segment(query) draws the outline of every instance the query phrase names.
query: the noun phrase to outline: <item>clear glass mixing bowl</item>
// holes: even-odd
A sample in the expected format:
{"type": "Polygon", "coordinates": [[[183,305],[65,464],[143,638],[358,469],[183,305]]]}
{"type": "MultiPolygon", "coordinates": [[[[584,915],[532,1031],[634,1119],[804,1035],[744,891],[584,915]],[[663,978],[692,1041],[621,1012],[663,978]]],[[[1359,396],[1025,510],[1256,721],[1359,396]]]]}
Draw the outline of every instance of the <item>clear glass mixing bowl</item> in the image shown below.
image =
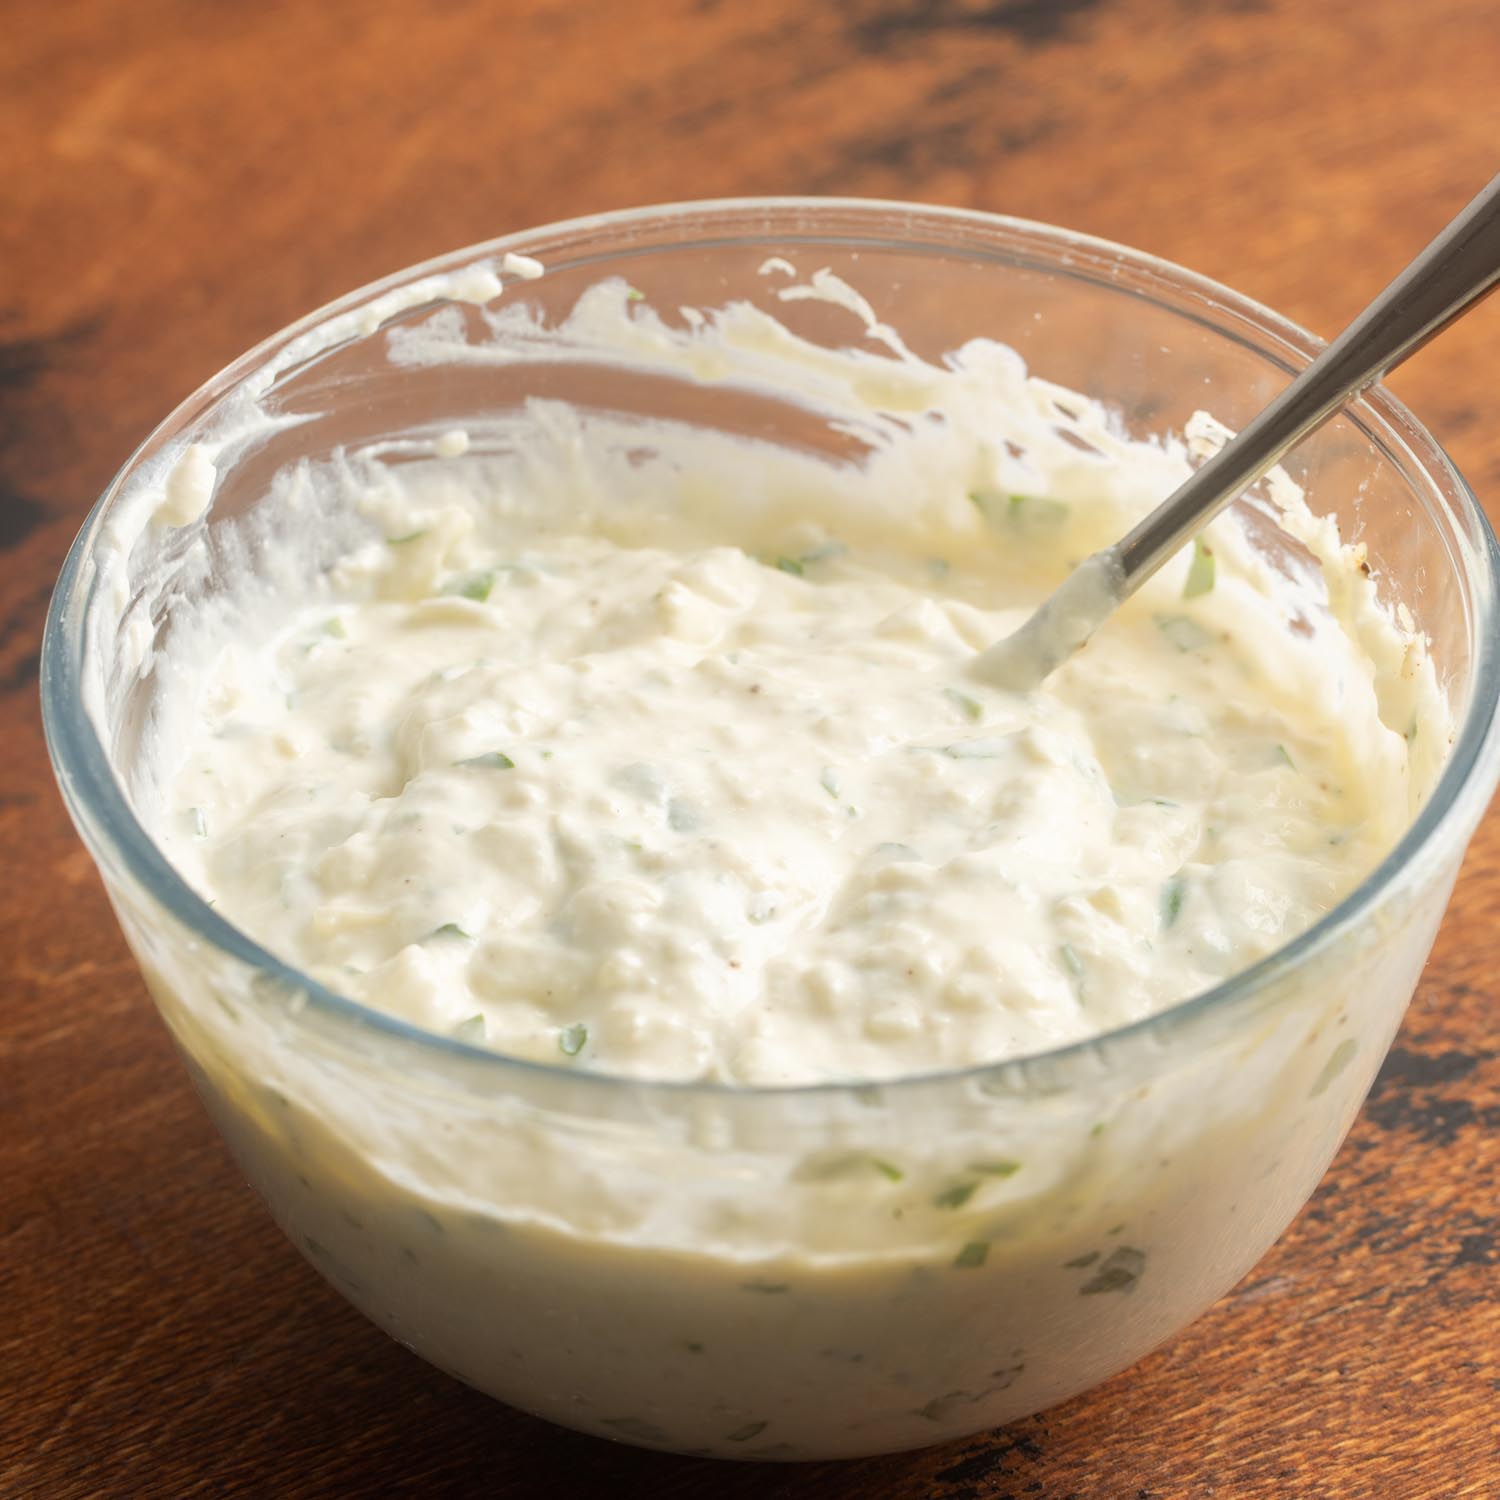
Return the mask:
{"type": "MultiPolygon", "coordinates": [[[[425,1358],[500,1399],[574,1428],[650,1446],[743,1458],[819,1458],[911,1448],[995,1426],[1065,1399],[1129,1364],[1192,1319],[1248,1271],[1311,1193],[1363,1099],[1415,986],[1463,852],[1497,778],[1496,545],[1479,508],[1436,444],[1386,392],[1376,389],[1300,449],[1287,467],[1350,539],[1364,540],[1387,600],[1406,605],[1427,635],[1457,726],[1437,788],[1400,844],[1353,894],[1308,932],[1247,972],[1148,1021],[1040,1056],[893,1083],[752,1090],[625,1081],[499,1057],[369,1011],[320,986],[231,926],[176,875],[138,819],[143,752],[165,675],[159,653],[183,598],[211,595],[253,558],[222,542],[291,462],[518,408],[529,396],[692,421],[840,456],[846,439],[806,409],[720,383],[695,387],[558,356],[418,365],[391,359],[391,332],[431,317],[450,275],[514,252],[541,258],[547,274],[506,288],[553,328],[589,284],[620,273],[659,307],[748,299],[833,348],[851,341],[848,315],[828,306],[779,304],[758,267],[773,254],[844,275],[928,358],[982,334],[1016,347],[1036,373],[1110,403],[1133,433],[1177,431],[1199,405],[1237,427],[1319,347],[1310,336],[1236,294],[1150,257],[1041,225],[909,205],[827,199],[683,204],[579,220],[469,248],[355,293],[268,340],[195,393],[142,445],[102,497],[67,559],[49,617],[42,671],[46,731],[59,782],[169,1029],[231,1150],[293,1242],[355,1306],[425,1358]],[[170,471],[191,442],[224,443],[209,509],[189,525],[148,523],[170,471]]],[[[330,563],[342,545],[334,527],[313,567],[330,563]]],[[[449,310],[482,337],[475,306],[449,310]]]]}

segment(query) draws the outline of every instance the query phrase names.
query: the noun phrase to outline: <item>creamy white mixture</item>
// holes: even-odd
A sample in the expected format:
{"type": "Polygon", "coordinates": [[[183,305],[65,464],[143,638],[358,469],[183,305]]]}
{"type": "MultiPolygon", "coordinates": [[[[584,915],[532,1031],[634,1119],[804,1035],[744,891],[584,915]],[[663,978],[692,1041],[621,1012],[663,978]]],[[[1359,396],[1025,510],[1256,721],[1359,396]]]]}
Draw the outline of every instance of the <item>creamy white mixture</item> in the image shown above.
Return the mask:
{"type": "MultiPolygon", "coordinates": [[[[394,1335],[483,1389],[582,1429],[659,1446],[748,1457],[817,1456],[915,1446],[1037,1410],[1132,1360],[1243,1273],[1301,1202],[1348,1122],[1426,950],[1442,894],[1247,1014],[1227,1015],[1135,1075],[1124,1061],[1051,1096],[1042,1074],[1021,1087],[776,1096],[660,1092],[643,1107],[589,1073],[760,1084],[909,1074],[1039,1051],[1158,1011],[1273,951],[1338,901],[1395,840],[1428,790],[1446,748],[1446,711],[1420,636],[1380,606],[1363,558],[1278,475],[1260,512],[1229,512],[1034,694],[993,686],[980,661],[1079,560],[1120,534],[1224,435],[1204,416],[1179,440],[1129,442],[1100,407],[1029,376],[1012,353],[979,340],[936,365],[918,359],[833,277],[784,290],[847,307],[884,353],[828,352],[746,305],[660,317],[618,281],[592,289],[563,328],[541,329],[520,306],[484,313],[494,346],[469,342],[452,307],[388,335],[396,363],[564,358],[602,349],[626,366],[810,406],[850,447],[836,458],[554,404],[288,469],[237,557],[269,581],[189,618],[158,659],[157,770],[134,794],[179,869],[232,921],[336,990],[452,1038],[557,1066],[474,1090],[337,1033],[200,944],[163,948],[143,918],[133,936],[148,976],[234,1152],[313,1262],[394,1335]],[[343,558],[326,573],[307,560],[334,517],[343,558]],[[1293,545],[1270,560],[1251,538],[1273,513],[1293,545]]],[[[181,457],[156,522],[189,524],[211,490],[218,450],[181,457]]]]}
{"type": "MultiPolygon", "coordinates": [[[[905,1074],[1034,1052],[1151,1014],[1250,965],[1335,905],[1395,839],[1412,807],[1404,736],[1383,723],[1355,640],[1329,626],[1305,663],[1265,570],[1231,526],[1222,526],[1038,692],[995,688],[977,661],[1123,510],[1144,508],[1182,457],[1116,441],[1089,466],[1069,447],[1056,471],[1033,461],[1020,490],[993,471],[998,437],[1033,438],[1038,403],[1059,399],[1034,385],[1019,412],[996,395],[977,477],[945,494],[942,474],[907,516],[890,496],[849,535],[847,496],[806,488],[791,520],[746,514],[719,473],[703,472],[691,511],[640,518],[588,479],[539,507],[520,476],[469,460],[383,469],[356,498],[378,531],[271,635],[232,641],[214,664],[173,790],[172,854],[234,921],[335,989],[428,1027],[522,1056],[641,1076],[771,1083],[905,1074]]],[[[1012,367],[986,349],[946,379],[958,383],[1012,367]]]]}
{"type": "Polygon", "coordinates": [[[176,788],[176,854],[236,922],[334,988],[412,1020],[516,1054],[639,1075],[782,1082],[909,1073],[1035,1051],[1151,1013],[1250,964],[1334,905],[1390,843],[1406,817],[1404,744],[1393,732],[1280,689],[1234,579],[1121,620],[1038,693],[1009,694],[974,677],[973,659],[1018,618],[991,550],[1036,552],[1050,574],[1063,528],[1044,518],[1030,535],[1025,512],[1060,501],[1004,499],[999,526],[976,512],[971,554],[961,559],[851,549],[813,514],[773,555],[740,548],[732,513],[719,544],[625,545],[604,535],[488,520],[484,486],[450,497],[437,482],[426,496],[405,487],[383,518],[392,534],[351,560],[331,597],[299,610],[276,637],[227,649],[176,788]]]}

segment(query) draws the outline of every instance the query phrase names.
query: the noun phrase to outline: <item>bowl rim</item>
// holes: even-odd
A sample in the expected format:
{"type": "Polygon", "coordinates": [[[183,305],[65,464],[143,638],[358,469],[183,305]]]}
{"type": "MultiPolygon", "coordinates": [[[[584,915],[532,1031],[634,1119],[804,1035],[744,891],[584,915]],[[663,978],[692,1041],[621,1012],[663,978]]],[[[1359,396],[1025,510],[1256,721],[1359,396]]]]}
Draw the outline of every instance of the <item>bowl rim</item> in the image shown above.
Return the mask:
{"type": "MultiPolygon", "coordinates": [[[[1442,446],[1381,383],[1343,408],[1365,439],[1427,483],[1413,487],[1414,498],[1430,509],[1434,500],[1448,509],[1455,531],[1473,538],[1464,558],[1474,650],[1469,696],[1440,775],[1416,817],[1389,852],[1346,896],[1308,928],[1252,965],[1160,1011],[1085,1038],[998,1060],[882,1077],[842,1077],[802,1083],[758,1085],[696,1079],[662,1079],[579,1069],[495,1051],[441,1034],[341,995],[271,952],[218,913],[176,871],[133,811],[84,701],[82,638],[98,578],[91,557],[115,501],[122,499],[144,456],[179,435],[295,340],[376,298],[420,279],[517,254],[544,254],[547,242],[646,224],[691,226],[693,220],[721,220],[727,234],[647,241],[641,252],[697,243],[859,244],[863,248],[935,250],[937,240],[902,240],[885,221],[968,228],[993,237],[989,246],[962,245],[962,253],[1027,262],[1026,249],[1048,270],[1102,283],[1087,271],[1130,269],[1142,284],[1115,289],[1146,297],[1154,286],[1195,298],[1212,311],[1214,332],[1239,338],[1228,320],[1236,318],[1282,348],[1255,352],[1290,371],[1314,357],[1325,342],[1252,298],[1156,255],[1058,226],[1003,214],[899,200],[830,196],[769,196],[701,199],[640,206],[554,221],[444,253],[369,282],[309,312],[262,340],[198,386],[156,425],[111,477],[68,550],[46,614],[39,674],[44,733],[55,776],[84,843],[106,874],[120,869],[197,936],[301,997],[298,1014],[327,1016],[439,1063],[477,1065],[496,1076],[560,1082],[618,1093],[739,1099],[839,1096],[874,1086],[884,1095],[920,1088],[955,1087],[1008,1079],[1029,1093],[1042,1073],[1048,1093],[1059,1088],[1058,1070],[1118,1062],[1121,1048],[1160,1043],[1166,1034],[1269,989],[1352,929],[1398,883],[1468,841],[1500,772],[1500,630],[1494,627],[1500,588],[1500,547],[1484,510],[1442,446]],[[820,221],[838,215],[872,220],[862,233],[847,223],[820,228],[820,221]]],[[[625,259],[630,248],[616,244],[603,259],[625,259]]],[[[1196,314],[1174,302],[1169,310],[1189,319],[1196,314]]]]}

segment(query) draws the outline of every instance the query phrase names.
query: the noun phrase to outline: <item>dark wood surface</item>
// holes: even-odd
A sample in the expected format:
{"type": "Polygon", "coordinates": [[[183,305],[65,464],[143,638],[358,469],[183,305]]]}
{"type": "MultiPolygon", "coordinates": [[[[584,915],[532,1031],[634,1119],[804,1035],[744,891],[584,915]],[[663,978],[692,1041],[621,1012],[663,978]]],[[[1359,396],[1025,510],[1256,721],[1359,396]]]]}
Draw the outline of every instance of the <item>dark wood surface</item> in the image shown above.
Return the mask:
{"type": "MultiPolygon", "coordinates": [[[[1500,1494],[1500,1033],[1500,822],[1482,826],[1410,1016],[1370,1102],[1316,1198],[1250,1279],[1167,1347],[1093,1393],[1007,1430],[941,1450],[859,1464],[771,1468],[664,1459],[574,1436],[514,1414],[429,1369],[360,1319],[291,1252],[233,1170],[169,1048],[50,780],[34,680],[44,606],[67,542],[114,468],[175,401],[244,348],[333,294],[430,254],[554,217],[673,198],[786,191],[913,197],[1045,219],[1146,247],[1232,284],[1329,333],[1500,165],[1500,9],[1485,0],[861,0],[818,6],[795,0],[455,0],[239,5],[190,0],[7,0],[0,19],[0,963],[0,1496],[283,1496],[942,1497],[1494,1497],[1500,1494]]],[[[1393,382],[1492,505],[1500,508],[1500,305],[1491,304],[1426,352],[1393,382]]]]}

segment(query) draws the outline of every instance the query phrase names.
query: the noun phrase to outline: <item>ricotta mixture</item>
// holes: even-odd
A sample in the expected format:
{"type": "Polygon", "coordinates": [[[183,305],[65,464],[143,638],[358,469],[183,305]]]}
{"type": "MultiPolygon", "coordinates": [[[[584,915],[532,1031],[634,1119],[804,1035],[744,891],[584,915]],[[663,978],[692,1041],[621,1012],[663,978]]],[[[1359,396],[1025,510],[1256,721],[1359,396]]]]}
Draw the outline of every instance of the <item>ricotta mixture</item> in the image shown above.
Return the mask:
{"type": "Polygon", "coordinates": [[[1037,1052],[1150,1015],[1248,966],[1308,926],[1354,886],[1406,826],[1415,798],[1404,735],[1387,725],[1358,642],[1331,620],[1302,639],[1288,628],[1288,600],[1232,522],[1220,526],[1038,692],[993,687],[979,660],[1086,551],[1186,472],[1183,450],[1120,440],[1085,402],[1030,381],[1000,349],[980,345],[949,372],[930,371],[929,412],[960,391],[968,408],[924,494],[879,495],[856,515],[847,489],[809,476],[780,516],[743,504],[724,461],[675,473],[669,495],[611,495],[597,473],[536,474],[462,455],[468,434],[440,434],[431,459],[398,467],[369,459],[350,496],[374,530],[271,634],[231,640],[214,662],[189,732],[166,829],[174,859],[232,920],[335,990],[431,1029],[518,1056],[633,1076],[774,1084],[911,1074],[1037,1052]],[[1084,414],[1091,456],[1039,428],[1068,399],[1084,414]]]}
{"type": "MultiPolygon", "coordinates": [[[[1306,1197],[1350,1120],[1413,985],[1447,893],[1442,877],[1242,1006],[1181,1013],[1155,1043],[926,1083],[908,1076],[1043,1052],[1157,1012],[1266,956],[1326,912],[1388,851],[1430,789],[1447,747],[1447,707],[1414,623],[1381,605],[1366,559],[1280,474],[1220,519],[1035,693],[996,686],[981,661],[1080,560],[1120,535],[1225,436],[1205,414],[1179,436],[1133,440],[1104,408],[1031,375],[1012,352],[980,339],[935,363],[918,357],[838,278],[773,263],[785,320],[748,304],[659,312],[618,279],[594,286],[552,324],[476,267],[433,309],[430,281],[382,295],[386,357],[399,368],[588,363],[591,393],[619,373],[619,406],[546,400],[284,465],[254,511],[201,532],[244,434],[220,430],[157,473],[119,524],[122,558],[148,525],[184,581],[170,608],[108,566],[124,679],[137,666],[155,691],[131,796],[174,863],[220,914],[332,990],[448,1039],[447,1050],[369,1029],[116,891],[127,933],[209,1107],[241,1165],[312,1262],[373,1319],[430,1360],[507,1401],[601,1436],[726,1457],[810,1458],[921,1446],[1037,1411],[1129,1364],[1242,1276],[1306,1197]],[[690,418],[630,416],[641,381],[691,391],[690,418]],[[843,1089],[641,1088],[597,1075],[757,1086],[860,1079],[843,1089]],[[809,300],[862,347],[832,350],[794,330],[809,300]],[[500,1066],[483,1048],[550,1066],[500,1066]]],[[[295,440],[295,401],[278,392],[277,430],[295,440]]],[[[359,310],[337,324],[367,335],[380,321],[359,310]]]]}

